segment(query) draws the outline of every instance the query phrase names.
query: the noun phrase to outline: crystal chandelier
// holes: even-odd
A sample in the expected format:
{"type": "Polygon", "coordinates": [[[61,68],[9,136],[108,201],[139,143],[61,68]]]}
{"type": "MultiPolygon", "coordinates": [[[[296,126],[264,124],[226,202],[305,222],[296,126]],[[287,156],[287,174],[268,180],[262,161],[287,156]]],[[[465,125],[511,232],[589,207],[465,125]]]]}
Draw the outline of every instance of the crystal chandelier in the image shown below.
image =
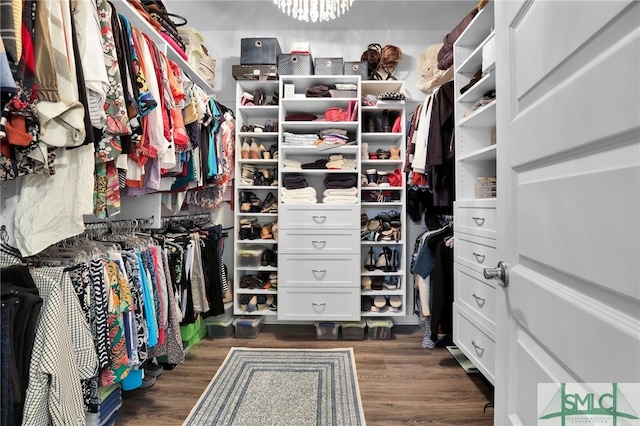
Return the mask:
{"type": "Polygon", "coordinates": [[[279,7],[282,12],[295,19],[306,22],[321,22],[335,19],[346,13],[352,5],[354,0],[274,0],[274,4],[279,7]]]}

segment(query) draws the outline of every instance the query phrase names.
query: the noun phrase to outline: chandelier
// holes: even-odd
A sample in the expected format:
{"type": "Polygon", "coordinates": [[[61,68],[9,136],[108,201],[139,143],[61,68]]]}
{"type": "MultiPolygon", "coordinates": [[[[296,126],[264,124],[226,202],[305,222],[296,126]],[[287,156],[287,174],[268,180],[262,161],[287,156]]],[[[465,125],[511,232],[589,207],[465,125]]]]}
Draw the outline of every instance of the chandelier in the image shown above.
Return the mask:
{"type": "Polygon", "coordinates": [[[354,0],[274,0],[274,4],[279,7],[282,12],[295,19],[306,22],[320,22],[332,20],[337,18],[344,14],[348,11],[354,0]]]}

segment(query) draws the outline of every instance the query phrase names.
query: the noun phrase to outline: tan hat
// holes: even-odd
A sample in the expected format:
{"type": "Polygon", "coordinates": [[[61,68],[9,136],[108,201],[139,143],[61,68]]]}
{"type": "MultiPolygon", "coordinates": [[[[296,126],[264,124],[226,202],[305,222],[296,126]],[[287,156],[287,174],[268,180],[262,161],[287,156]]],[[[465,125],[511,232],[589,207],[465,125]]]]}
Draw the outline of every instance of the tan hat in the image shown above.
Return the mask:
{"type": "Polygon", "coordinates": [[[421,77],[417,84],[420,90],[427,93],[431,93],[436,88],[449,81],[453,78],[453,66],[446,70],[440,70],[438,67],[438,53],[443,45],[442,43],[428,46],[421,54],[418,60],[418,71],[421,77]]]}

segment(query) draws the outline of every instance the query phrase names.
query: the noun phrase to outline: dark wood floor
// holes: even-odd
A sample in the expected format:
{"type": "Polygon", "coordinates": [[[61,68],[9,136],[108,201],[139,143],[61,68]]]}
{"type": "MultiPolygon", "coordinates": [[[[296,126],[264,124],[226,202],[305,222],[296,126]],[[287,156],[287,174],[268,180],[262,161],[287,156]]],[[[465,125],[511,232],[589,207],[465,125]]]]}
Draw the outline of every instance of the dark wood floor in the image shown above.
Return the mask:
{"type": "Polygon", "coordinates": [[[266,325],[257,339],[249,340],[232,338],[214,340],[204,339],[191,349],[184,364],[162,374],[155,385],[149,389],[126,392],[116,425],[181,425],[225,358],[230,347],[287,348],[318,348],[353,347],[367,425],[398,425],[402,424],[425,425],[493,425],[493,411],[490,407],[483,413],[484,405],[492,400],[492,387],[478,374],[467,375],[445,348],[423,349],[421,345],[423,333],[418,326],[394,327],[392,340],[334,341],[316,339],[314,326],[266,325]]]}

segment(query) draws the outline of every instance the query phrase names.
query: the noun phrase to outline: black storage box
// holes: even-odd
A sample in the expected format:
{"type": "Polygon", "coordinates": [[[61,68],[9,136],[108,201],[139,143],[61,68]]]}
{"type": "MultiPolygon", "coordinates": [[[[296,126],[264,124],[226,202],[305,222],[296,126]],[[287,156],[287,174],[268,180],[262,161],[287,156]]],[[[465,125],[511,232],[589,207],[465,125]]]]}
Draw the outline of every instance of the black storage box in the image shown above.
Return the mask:
{"type": "Polygon", "coordinates": [[[344,62],[344,75],[360,75],[362,80],[367,80],[368,72],[368,62],[364,61],[359,61],[357,62],[344,62]]]}
{"type": "Polygon", "coordinates": [[[315,75],[342,75],[344,71],[343,58],[333,57],[335,58],[315,58],[315,75]]]}
{"type": "Polygon", "coordinates": [[[278,40],[275,38],[241,38],[241,56],[240,63],[243,65],[277,65],[277,55],[281,53],[281,49],[278,40]]]}
{"type": "Polygon", "coordinates": [[[278,75],[314,75],[313,60],[311,54],[280,54],[278,57],[278,75]]]}
{"type": "Polygon", "coordinates": [[[277,66],[273,65],[232,65],[232,75],[235,80],[278,80],[278,71],[277,66]]]}

